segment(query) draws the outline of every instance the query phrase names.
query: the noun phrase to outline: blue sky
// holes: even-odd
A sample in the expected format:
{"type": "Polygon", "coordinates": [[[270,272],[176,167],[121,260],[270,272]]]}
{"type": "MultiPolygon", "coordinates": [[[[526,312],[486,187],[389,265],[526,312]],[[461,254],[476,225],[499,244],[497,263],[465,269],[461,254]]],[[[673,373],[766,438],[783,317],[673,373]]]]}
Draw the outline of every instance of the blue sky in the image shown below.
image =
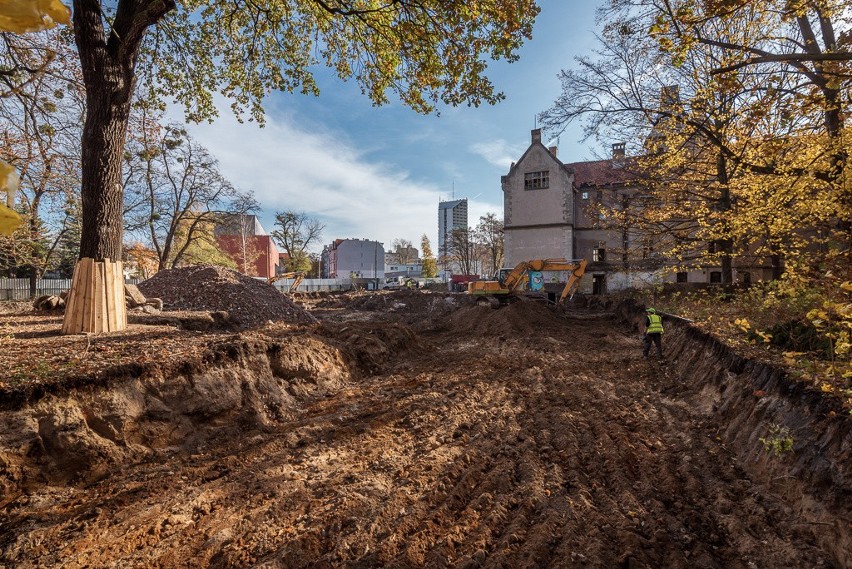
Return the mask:
{"type": "MultiPolygon", "coordinates": [[[[333,77],[319,76],[320,97],[275,93],[266,100],[267,126],[261,129],[252,123],[238,124],[225,105],[216,123],[192,126],[190,133],[219,159],[222,172],[240,189],[253,191],[264,208],[259,217],[265,229],[271,233],[275,212],[291,208],[319,218],[326,226],[316,250],[337,238],[364,238],[382,241],[388,249],[394,238],[405,238],[420,246],[420,236],[425,233],[436,248],[438,204],[439,200],[469,198],[469,224],[475,225],[479,216],[491,211],[503,217],[500,179],[528,146],[536,114],[548,108],[560,93],[559,71],[572,65],[574,57],[588,52],[594,45],[594,11],[597,3],[574,0],[542,0],[532,39],[520,51],[520,60],[514,63],[493,62],[488,75],[507,99],[494,106],[441,108],[440,115],[421,116],[396,102],[375,108],[354,83],[344,83],[333,77]]],[[[594,158],[593,140],[582,144],[579,127],[571,127],[558,140],[560,160],[570,162],[594,158]]]]}

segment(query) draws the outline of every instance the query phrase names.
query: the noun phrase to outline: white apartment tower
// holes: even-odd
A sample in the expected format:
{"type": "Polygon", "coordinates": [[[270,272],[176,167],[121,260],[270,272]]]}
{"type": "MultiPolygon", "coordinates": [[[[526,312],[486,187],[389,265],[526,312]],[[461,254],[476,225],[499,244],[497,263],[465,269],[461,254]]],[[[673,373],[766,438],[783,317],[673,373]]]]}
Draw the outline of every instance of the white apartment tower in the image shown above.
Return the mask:
{"type": "Polygon", "coordinates": [[[445,258],[448,252],[448,245],[452,231],[456,229],[468,229],[468,200],[466,199],[439,202],[438,217],[438,249],[439,259],[445,258]]]}

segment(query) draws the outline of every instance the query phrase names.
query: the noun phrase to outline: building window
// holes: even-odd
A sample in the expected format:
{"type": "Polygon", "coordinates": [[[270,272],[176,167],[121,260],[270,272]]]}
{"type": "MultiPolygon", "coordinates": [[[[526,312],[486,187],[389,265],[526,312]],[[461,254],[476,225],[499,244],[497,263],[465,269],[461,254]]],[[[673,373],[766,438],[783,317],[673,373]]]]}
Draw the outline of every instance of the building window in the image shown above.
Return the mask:
{"type": "Polygon", "coordinates": [[[527,190],[544,189],[549,188],[549,171],[539,171],[535,172],[529,172],[524,174],[524,189],[527,190]]]}
{"type": "Polygon", "coordinates": [[[687,283],[688,281],[688,273],[684,271],[682,272],[677,272],[676,277],[676,282],[679,283],[687,283]]]}
{"type": "Polygon", "coordinates": [[[721,283],[722,281],[722,273],[719,271],[711,271],[710,274],[710,283],[721,283]]]}
{"type": "Polygon", "coordinates": [[[605,248],[603,243],[598,243],[598,245],[593,248],[593,262],[605,262],[605,248]]]}

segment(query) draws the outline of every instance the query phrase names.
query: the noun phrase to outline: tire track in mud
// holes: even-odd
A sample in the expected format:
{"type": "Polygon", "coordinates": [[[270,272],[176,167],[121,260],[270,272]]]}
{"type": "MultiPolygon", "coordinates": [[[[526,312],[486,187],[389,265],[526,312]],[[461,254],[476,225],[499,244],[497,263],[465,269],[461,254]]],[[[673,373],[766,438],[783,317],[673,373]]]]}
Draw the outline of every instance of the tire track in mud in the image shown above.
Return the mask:
{"type": "Polygon", "coordinates": [[[441,328],[421,334],[419,347],[398,356],[375,375],[352,381],[339,391],[308,406],[297,419],[277,428],[209,441],[189,451],[174,449],[115,473],[88,489],[45,489],[34,493],[7,521],[15,534],[3,547],[6,559],[24,566],[383,567],[832,567],[829,559],[762,488],[754,484],[716,436],[716,426],[673,395],[678,381],[666,367],[641,361],[638,340],[622,325],[606,317],[571,321],[539,306],[514,306],[501,310],[461,309],[441,328]]]}

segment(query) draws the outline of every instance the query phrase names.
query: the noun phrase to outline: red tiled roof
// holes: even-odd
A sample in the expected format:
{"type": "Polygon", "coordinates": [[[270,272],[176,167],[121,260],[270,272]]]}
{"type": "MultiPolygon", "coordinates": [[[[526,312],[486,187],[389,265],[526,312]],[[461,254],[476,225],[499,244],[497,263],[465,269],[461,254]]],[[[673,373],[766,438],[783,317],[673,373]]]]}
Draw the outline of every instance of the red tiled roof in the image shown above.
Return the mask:
{"type": "Polygon", "coordinates": [[[575,185],[577,188],[588,187],[598,187],[623,184],[629,183],[638,178],[636,172],[632,172],[629,166],[629,161],[622,161],[622,166],[614,168],[612,159],[604,160],[569,163],[564,165],[574,172],[575,180],[575,185]]]}

